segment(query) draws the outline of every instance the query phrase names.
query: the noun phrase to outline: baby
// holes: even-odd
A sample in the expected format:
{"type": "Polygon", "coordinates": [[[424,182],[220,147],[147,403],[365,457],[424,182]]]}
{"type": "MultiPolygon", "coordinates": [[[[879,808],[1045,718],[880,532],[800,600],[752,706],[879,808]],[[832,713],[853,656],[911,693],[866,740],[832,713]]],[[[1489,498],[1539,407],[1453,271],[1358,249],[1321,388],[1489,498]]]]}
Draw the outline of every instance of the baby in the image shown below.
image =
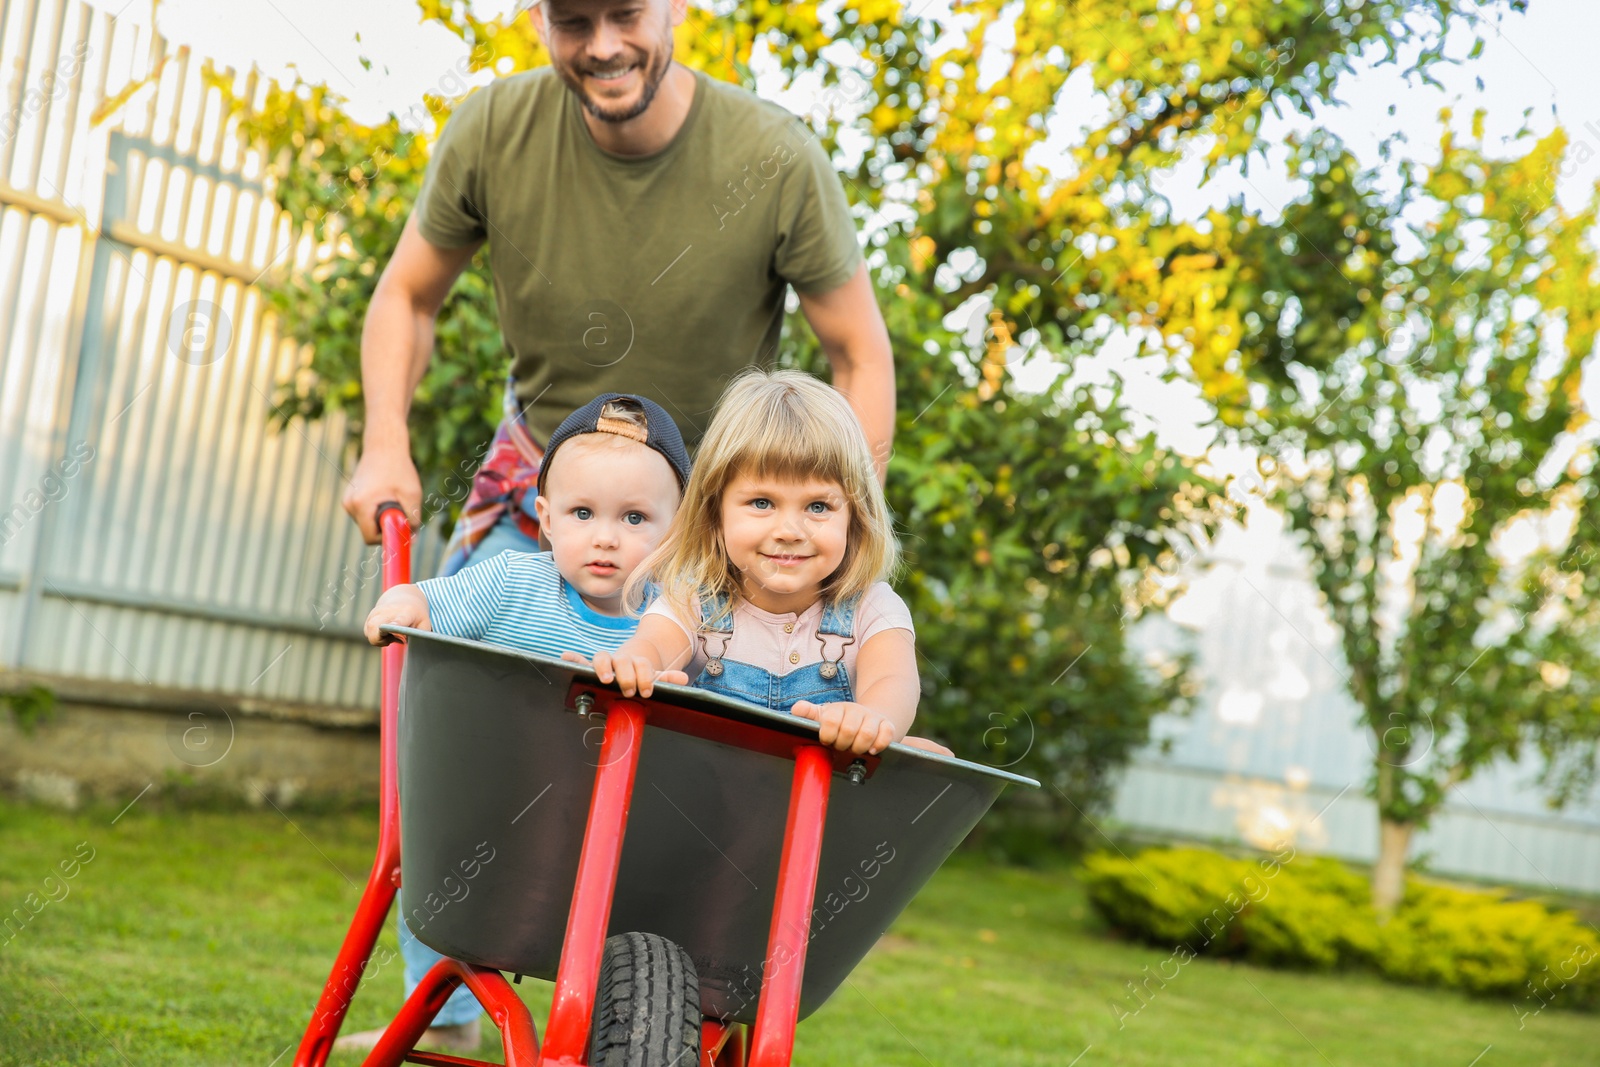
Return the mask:
{"type": "Polygon", "coordinates": [[[690,459],[672,417],[652,401],[633,395],[605,393],[566,418],[550,438],[541,466],[535,509],[550,552],[503,552],[451,575],[393,587],[382,595],[364,623],[365,637],[380,644],[380,625],[406,626],[552,657],[574,651],[589,655],[618,648],[636,631],[639,620],[629,614],[623,587],[637,566],[664,538],[690,473],[690,459]]]}

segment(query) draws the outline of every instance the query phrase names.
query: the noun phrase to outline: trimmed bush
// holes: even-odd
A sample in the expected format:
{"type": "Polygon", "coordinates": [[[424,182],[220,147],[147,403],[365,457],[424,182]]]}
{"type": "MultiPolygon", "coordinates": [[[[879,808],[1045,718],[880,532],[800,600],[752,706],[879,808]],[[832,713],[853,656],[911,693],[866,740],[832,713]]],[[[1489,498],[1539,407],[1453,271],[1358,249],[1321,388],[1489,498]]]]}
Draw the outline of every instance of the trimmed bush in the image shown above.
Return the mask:
{"type": "Polygon", "coordinates": [[[1448,986],[1479,994],[1528,999],[1533,1007],[1552,1000],[1560,1006],[1593,1009],[1600,1005],[1600,940],[1593,929],[1569,912],[1552,912],[1537,902],[1507,900],[1504,893],[1474,893],[1412,882],[1401,907],[1384,930],[1383,951],[1376,962],[1382,974],[1407,983],[1448,986]]]}
{"type": "Polygon", "coordinates": [[[1197,954],[1240,958],[1264,965],[1325,970],[1350,967],[1369,968],[1399,982],[1454,988],[1475,994],[1514,997],[1534,1012],[1549,1004],[1592,1009],[1600,1005],[1600,936],[1569,912],[1555,912],[1534,901],[1509,901],[1503,892],[1471,892],[1413,881],[1392,920],[1380,927],[1372,908],[1368,880],[1334,860],[1297,855],[1292,849],[1257,859],[1235,859],[1201,848],[1146,849],[1132,861],[1106,852],[1090,856],[1083,865],[1091,903],[1112,927],[1161,947],[1183,946],[1197,954]]]}

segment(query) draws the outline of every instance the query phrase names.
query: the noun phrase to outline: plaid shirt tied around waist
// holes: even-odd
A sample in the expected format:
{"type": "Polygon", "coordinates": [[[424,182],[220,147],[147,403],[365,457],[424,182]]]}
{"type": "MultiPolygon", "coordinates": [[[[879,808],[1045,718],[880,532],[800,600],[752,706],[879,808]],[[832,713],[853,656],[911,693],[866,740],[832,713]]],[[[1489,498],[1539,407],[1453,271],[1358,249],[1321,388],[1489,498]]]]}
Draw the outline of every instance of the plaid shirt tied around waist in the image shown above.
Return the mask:
{"type": "Polygon", "coordinates": [[[508,378],[503,401],[503,416],[481,465],[474,475],[467,500],[446,547],[441,576],[454,574],[468,563],[474,550],[509,510],[521,532],[531,539],[538,541],[540,527],[536,518],[522,507],[528,491],[537,492],[537,482],[544,451],[533,438],[524,420],[514,392],[514,383],[508,378]]]}

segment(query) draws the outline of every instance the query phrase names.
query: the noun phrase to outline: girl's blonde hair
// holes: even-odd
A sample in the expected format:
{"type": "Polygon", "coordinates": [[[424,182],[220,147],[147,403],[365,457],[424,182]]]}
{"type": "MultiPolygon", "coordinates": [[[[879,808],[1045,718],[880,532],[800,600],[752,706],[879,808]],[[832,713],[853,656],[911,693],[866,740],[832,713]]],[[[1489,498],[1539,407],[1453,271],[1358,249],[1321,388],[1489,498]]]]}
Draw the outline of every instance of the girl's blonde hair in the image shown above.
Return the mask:
{"type": "Polygon", "coordinates": [[[737,573],[728,555],[721,531],[722,499],[727,486],[740,475],[833,481],[841,487],[850,509],[845,557],[823,586],[823,601],[830,603],[865,593],[876,582],[890,577],[899,562],[899,550],[886,502],[862,427],[843,396],[822,381],[800,371],[750,369],[737,376],[725,390],[697,453],[683,499],[664,540],[629,577],[624,602],[639,604],[646,581],[659,583],[662,597],[685,619],[694,619],[694,597],[717,592],[734,603],[741,596],[737,573]]]}

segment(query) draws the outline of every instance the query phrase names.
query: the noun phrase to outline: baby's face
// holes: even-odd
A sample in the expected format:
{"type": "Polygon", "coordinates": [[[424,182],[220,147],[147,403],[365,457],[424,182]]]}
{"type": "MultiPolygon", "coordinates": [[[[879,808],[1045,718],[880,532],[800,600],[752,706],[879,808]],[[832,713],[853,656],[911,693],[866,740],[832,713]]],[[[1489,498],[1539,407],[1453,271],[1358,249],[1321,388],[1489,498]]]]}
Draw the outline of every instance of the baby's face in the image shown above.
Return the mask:
{"type": "Polygon", "coordinates": [[[544,494],[536,500],[536,510],[559,572],[594,610],[611,615],[625,614],[621,591],[629,576],[664,537],[680,499],[676,478],[665,457],[645,446],[610,434],[587,434],[561,445],[546,476],[544,494]]]}

